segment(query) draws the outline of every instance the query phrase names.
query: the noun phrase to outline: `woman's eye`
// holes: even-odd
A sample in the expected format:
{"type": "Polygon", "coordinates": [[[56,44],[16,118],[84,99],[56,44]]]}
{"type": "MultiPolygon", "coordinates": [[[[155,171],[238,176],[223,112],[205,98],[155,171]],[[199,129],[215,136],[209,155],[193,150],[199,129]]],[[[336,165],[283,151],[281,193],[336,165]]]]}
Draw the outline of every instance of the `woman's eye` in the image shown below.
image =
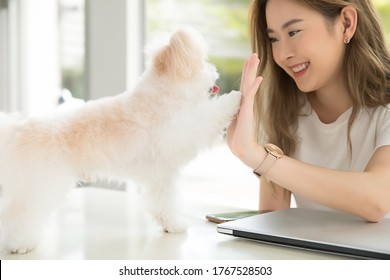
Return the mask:
{"type": "Polygon", "coordinates": [[[288,32],[288,34],[291,38],[292,37],[301,31],[299,30],[294,31],[288,32]]]}
{"type": "Polygon", "coordinates": [[[276,38],[271,38],[270,36],[269,40],[271,43],[272,44],[278,41],[277,40],[276,38]]]}

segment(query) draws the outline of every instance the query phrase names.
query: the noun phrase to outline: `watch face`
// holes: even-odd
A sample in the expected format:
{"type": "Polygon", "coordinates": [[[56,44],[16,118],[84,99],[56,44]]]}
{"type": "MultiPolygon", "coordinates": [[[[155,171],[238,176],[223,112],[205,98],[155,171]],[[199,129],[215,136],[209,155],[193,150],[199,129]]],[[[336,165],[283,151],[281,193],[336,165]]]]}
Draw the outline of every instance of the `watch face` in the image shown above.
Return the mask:
{"type": "Polygon", "coordinates": [[[273,144],[267,144],[266,143],[265,148],[267,151],[268,152],[273,155],[277,157],[278,158],[284,155],[283,151],[277,146],[273,144]]]}

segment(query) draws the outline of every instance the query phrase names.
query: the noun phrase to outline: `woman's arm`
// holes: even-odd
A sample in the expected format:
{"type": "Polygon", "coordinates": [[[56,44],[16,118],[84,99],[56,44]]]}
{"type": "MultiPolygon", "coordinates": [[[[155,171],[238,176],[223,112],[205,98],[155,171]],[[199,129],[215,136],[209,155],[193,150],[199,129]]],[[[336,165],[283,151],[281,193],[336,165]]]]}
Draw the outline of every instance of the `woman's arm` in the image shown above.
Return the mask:
{"type": "Polygon", "coordinates": [[[390,210],[390,146],[385,146],[377,149],[368,164],[364,172],[356,172],[342,171],[323,168],[301,162],[285,156],[276,161],[276,162],[267,173],[267,178],[294,193],[296,193],[310,200],[329,207],[349,212],[362,217],[369,221],[375,222],[381,220],[390,210]]]}
{"type": "Polygon", "coordinates": [[[284,188],[274,183],[272,185],[270,181],[268,181],[263,175],[260,180],[259,204],[259,211],[271,211],[285,209],[290,208],[291,200],[291,192],[284,188]]]}
{"type": "MultiPolygon", "coordinates": [[[[370,221],[380,221],[390,210],[390,146],[385,146],[377,149],[363,172],[355,172],[341,171],[323,168],[298,161],[287,156],[278,159],[265,175],[267,179],[282,187],[274,194],[266,182],[261,188],[261,210],[269,207],[278,209],[286,206],[289,201],[284,198],[286,192],[280,189],[285,188],[289,192],[296,193],[310,200],[329,207],[349,212],[362,217],[370,221]]],[[[257,169],[267,155],[265,149],[257,144],[253,131],[253,108],[255,95],[262,79],[257,76],[257,68],[260,62],[254,53],[245,63],[241,83],[242,100],[240,110],[236,118],[231,124],[227,132],[227,142],[232,152],[244,163],[253,169],[257,169]]]]}

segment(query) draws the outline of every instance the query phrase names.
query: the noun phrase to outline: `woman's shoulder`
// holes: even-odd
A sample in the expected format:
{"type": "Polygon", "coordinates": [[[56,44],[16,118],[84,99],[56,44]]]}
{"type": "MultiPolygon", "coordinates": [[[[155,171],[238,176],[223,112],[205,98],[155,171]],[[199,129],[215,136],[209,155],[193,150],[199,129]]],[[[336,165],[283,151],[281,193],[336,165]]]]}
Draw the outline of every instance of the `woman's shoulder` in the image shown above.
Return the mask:
{"type": "Polygon", "coordinates": [[[363,108],[362,113],[368,114],[371,118],[373,118],[386,119],[390,121],[390,102],[389,104],[381,105],[379,106],[366,109],[364,110],[363,108]]]}
{"type": "Polygon", "coordinates": [[[370,112],[369,117],[369,124],[373,127],[375,128],[376,148],[385,145],[390,145],[390,104],[385,104],[387,105],[383,105],[373,108],[369,109],[370,112]]]}

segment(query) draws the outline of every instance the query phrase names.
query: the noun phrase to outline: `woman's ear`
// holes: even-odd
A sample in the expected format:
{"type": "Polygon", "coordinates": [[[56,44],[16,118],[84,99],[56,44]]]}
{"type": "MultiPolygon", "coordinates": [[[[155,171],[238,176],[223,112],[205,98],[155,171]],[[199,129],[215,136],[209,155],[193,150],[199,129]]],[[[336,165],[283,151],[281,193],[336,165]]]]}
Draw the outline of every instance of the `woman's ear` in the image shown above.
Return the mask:
{"type": "Polygon", "coordinates": [[[358,16],[357,11],[354,7],[350,6],[345,6],[342,10],[340,15],[344,29],[343,36],[344,43],[348,44],[354,35],[356,31],[357,25],[358,16]]]}

